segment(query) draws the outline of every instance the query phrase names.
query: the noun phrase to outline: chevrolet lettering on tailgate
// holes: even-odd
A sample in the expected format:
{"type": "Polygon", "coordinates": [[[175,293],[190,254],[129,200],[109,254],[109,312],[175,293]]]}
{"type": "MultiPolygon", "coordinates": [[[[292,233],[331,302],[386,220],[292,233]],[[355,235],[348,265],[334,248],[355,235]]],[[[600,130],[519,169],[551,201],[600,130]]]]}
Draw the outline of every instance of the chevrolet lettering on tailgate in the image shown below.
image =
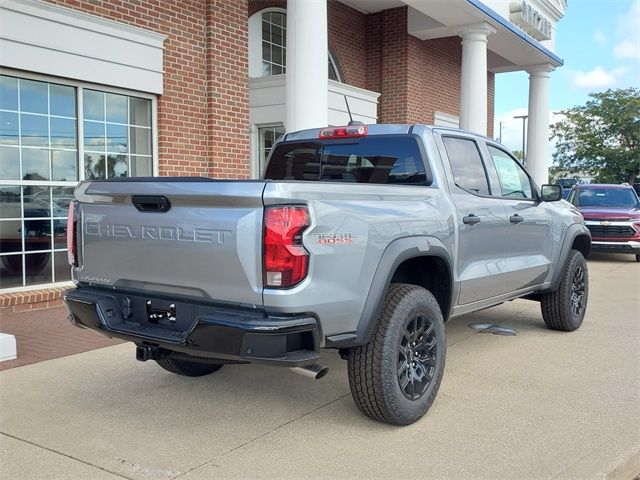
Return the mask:
{"type": "Polygon", "coordinates": [[[170,240],[199,243],[221,244],[233,233],[228,230],[221,230],[202,228],[187,229],[182,227],[160,226],[143,225],[139,226],[119,224],[85,223],[85,227],[84,231],[86,235],[104,237],[161,240],[170,240]]]}

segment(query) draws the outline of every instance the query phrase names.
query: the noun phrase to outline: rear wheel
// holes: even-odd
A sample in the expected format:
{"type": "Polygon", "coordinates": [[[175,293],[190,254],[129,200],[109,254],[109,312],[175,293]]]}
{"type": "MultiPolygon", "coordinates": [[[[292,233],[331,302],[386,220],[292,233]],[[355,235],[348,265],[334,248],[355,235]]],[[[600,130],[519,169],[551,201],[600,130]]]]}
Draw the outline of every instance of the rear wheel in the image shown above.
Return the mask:
{"type": "Polygon", "coordinates": [[[376,420],[396,425],[408,425],[420,419],[427,411],[435,399],[444,371],[446,348],[444,322],[438,303],[430,292],[421,287],[404,284],[394,284],[389,288],[377,326],[370,343],[352,349],[348,357],[348,370],[350,387],[355,403],[364,414],[376,420]]]}
{"type": "Polygon", "coordinates": [[[586,261],[580,251],[572,250],[568,257],[561,276],[560,283],[556,291],[543,295],[541,302],[541,308],[544,321],[549,329],[563,331],[575,331],[582,323],[586,310],[588,298],[588,273],[586,261]]]}
{"type": "Polygon", "coordinates": [[[176,374],[193,377],[197,377],[210,374],[222,368],[223,364],[185,360],[169,357],[155,360],[159,366],[168,371],[176,374]]]}

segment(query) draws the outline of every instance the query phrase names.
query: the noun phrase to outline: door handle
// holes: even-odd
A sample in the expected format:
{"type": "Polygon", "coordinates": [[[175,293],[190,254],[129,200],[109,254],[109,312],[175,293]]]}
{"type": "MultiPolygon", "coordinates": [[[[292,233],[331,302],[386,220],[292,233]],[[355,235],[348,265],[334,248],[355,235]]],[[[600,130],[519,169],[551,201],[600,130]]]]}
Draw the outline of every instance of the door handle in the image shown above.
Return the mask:
{"type": "Polygon", "coordinates": [[[477,224],[481,221],[480,217],[479,217],[472,213],[464,217],[463,218],[463,223],[468,225],[472,225],[472,226],[477,224]]]}
{"type": "Polygon", "coordinates": [[[171,208],[171,204],[167,198],[163,196],[139,195],[132,195],[132,202],[136,209],[142,212],[166,212],[171,208]]]}
{"type": "Polygon", "coordinates": [[[518,214],[516,214],[510,217],[510,222],[514,224],[518,224],[523,222],[523,218],[518,214]]]}

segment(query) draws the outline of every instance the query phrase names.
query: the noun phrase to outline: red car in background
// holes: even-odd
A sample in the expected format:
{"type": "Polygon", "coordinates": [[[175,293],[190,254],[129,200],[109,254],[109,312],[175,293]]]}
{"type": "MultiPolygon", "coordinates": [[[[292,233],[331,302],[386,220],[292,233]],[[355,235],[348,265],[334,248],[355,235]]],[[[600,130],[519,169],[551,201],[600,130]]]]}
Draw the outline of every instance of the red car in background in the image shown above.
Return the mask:
{"type": "Polygon", "coordinates": [[[573,186],[567,200],[579,209],[592,236],[592,251],[598,251],[635,254],[636,261],[640,263],[640,199],[631,185],[597,184],[579,184],[573,186]]]}

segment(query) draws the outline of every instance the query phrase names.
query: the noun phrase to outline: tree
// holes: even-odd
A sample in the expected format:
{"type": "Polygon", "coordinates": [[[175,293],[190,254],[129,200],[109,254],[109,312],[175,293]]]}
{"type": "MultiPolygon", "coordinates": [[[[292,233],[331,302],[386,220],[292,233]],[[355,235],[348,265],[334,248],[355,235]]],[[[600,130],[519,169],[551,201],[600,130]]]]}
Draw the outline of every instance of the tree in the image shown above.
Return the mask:
{"type": "Polygon", "coordinates": [[[513,153],[513,155],[522,163],[524,156],[523,152],[520,150],[515,150],[511,152],[513,153]]]}
{"type": "Polygon", "coordinates": [[[585,172],[593,176],[595,181],[601,183],[619,183],[624,182],[633,183],[640,175],[640,90],[636,88],[610,90],[603,92],[590,94],[585,106],[577,106],[560,112],[563,118],[552,126],[551,138],[556,140],[556,150],[553,156],[556,164],[555,170],[572,173],[585,172]]]}

